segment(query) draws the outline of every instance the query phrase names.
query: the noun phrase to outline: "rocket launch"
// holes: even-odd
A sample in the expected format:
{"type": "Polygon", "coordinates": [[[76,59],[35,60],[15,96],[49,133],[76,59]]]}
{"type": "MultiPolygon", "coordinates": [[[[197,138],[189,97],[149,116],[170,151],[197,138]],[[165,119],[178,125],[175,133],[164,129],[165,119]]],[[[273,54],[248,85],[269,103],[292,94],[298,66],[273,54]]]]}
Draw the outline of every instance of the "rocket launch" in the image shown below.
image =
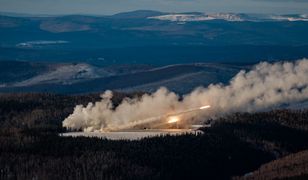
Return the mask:
{"type": "Polygon", "coordinates": [[[75,107],[74,112],[63,121],[63,126],[70,129],[81,129],[86,132],[99,131],[114,131],[123,129],[127,129],[146,124],[152,125],[165,123],[165,126],[184,123],[191,125],[195,122],[201,122],[213,117],[218,117],[228,113],[239,112],[252,112],[270,109],[277,107],[284,104],[293,104],[308,100],[308,59],[303,59],[298,61],[269,63],[265,62],[260,63],[255,66],[249,71],[241,70],[237,75],[232,78],[228,84],[212,84],[207,87],[199,87],[188,94],[180,96],[164,87],[160,88],[155,92],[151,94],[145,94],[137,98],[125,98],[118,106],[114,107],[112,100],[112,91],[106,91],[102,96],[102,100],[95,103],[89,103],[87,106],[79,105],[75,107]]]}

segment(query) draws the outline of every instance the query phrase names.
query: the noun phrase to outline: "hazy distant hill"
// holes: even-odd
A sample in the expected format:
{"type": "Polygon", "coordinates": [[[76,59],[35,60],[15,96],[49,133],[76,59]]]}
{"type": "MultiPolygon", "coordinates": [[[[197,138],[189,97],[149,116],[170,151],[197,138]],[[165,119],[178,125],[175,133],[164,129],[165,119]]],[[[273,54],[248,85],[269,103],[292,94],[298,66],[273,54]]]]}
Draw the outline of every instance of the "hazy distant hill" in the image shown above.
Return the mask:
{"type": "Polygon", "coordinates": [[[306,46],[254,46],[249,45],[229,46],[200,46],[196,45],[178,46],[149,46],[137,47],[115,48],[110,48],[98,49],[94,48],[90,49],[69,49],[67,43],[60,44],[47,44],[43,45],[54,49],[28,48],[0,48],[0,60],[8,60],[46,62],[68,62],[72,63],[79,62],[102,66],[125,64],[140,64],[163,65],[186,63],[201,63],[216,62],[232,64],[254,64],[260,61],[270,61],[293,60],[308,57],[308,45],[306,46]],[[63,49],[55,49],[56,46],[63,49]]]}
{"type": "Polygon", "coordinates": [[[28,79],[45,72],[49,69],[47,65],[45,64],[26,62],[6,61],[1,61],[0,64],[0,84],[4,84],[21,81],[28,79]]]}
{"type": "Polygon", "coordinates": [[[126,19],[133,19],[146,18],[150,17],[163,15],[167,13],[165,13],[157,11],[147,10],[136,10],[138,11],[126,12],[120,13],[110,16],[111,18],[126,19]]]}
{"type": "Polygon", "coordinates": [[[198,86],[206,86],[212,83],[227,83],[240,69],[246,67],[223,64],[180,64],[158,67],[153,67],[146,65],[123,65],[100,67],[82,63],[62,63],[54,64],[11,61],[0,62],[0,70],[2,69],[0,80],[0,92],[44,92],[69,93],[101,92],[108,89],[114,90],[137,91],[156,91],[159,87],[164,86],[180,93],[185,93],[198,86]]]}

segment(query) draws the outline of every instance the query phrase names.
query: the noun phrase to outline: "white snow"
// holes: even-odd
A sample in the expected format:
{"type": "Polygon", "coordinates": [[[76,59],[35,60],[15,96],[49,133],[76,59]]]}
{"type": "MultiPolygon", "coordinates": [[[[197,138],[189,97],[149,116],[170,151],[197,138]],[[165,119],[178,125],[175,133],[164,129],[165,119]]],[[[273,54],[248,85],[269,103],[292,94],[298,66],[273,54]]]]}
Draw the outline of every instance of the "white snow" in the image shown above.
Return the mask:
{"type": "Polygon", "coordinates": [[[148,18],[151,19],[165,20],[172,21],[177,22],[177,21],[181,22],[194,21],[204,21],[211,20],[215,19],[207,16],[195,15],[179,14],[169,14],[171,15],[166,15],[150,17],[148,18]]]}
{"type": "Polygon", "coordinates": [[[283,21],[308,21],[308,19],[307,15],[303,15],[305,14],[298,16],[299,17],[286,16],[276,15],[272,15],[271,18],[272,20],[283,21]]]}
{"type": "Polygon", "coordinates": [[[259,14],[255,15],[251,14],[247,14],[244,18],[241,14],[231,13],[215,13],[211,14],[201,13],[182,13],[180,14],[168,14],[159,16],[147,17],[150,19],[154,19],[168,21],[183,23],[188,22],[200,21],[221,20],[236,22],[247,21],[257,21],[255,22],[264,21],[308,21],[308,16],[307,14],[291,15],[269,15],[259,14]]]}
{"type": "Polygon", "coordinates": [[[69,43],[69,41],[59,40],[50,41],[48,40],[41,40],[37,41],[31,41],[19,43],[15,46],[20,47],[30,47],[34,46],[47,45],[65,44],[69,43]]]}
{"type": "Polygon", "coordinates": [[[231,13],[216,13],[214,14],[172,14],[157,16],[152,17],[148,17],[149,19],[166,20],[176,22],[185,22],[202,21],[206,21],[218,19],[218,20],[235,21],[243,21],[243,19],[239,16],[235,14],[231,13]]]}
{"type": "Polygon", "coordinates": [[[43,83],[54,83],[71,84],[77,81],[79,81],[83,79],[91,79],[109,75],[108,74],[108,72],[104,72],[101,70],[97,70],[93,67],[87,64],[68,64],[64,65],[61,65],[50,71],[42,74],[40,74],[32,78],[25,80],[24,81],[15,83],[14,86],[26,86],[43,83]]]}
{"type": "Polygon", "coordinates": [[[60,136],[69,137],[95,137],[112,140],[139,140],[145,138],[157,137],[170,135],[171,136],[175,136],[189,134],[197,135],[198,134],[202,134],[203,132],[199,130],[185,129],[150,129],[148,130],[132,130],[116,132],[74,132],[64,133],[60,134],[60,136]]]}

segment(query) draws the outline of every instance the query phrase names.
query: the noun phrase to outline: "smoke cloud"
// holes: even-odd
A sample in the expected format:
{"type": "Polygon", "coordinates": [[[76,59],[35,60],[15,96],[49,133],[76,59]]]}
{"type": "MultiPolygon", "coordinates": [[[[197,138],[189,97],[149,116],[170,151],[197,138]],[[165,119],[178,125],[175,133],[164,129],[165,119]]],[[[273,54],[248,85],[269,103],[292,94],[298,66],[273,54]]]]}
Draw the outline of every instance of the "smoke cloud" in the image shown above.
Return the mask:
{"type": "Polygon", "coordinates": [[[211,105],[211,109],[184,115],[181,117],[187,124],[191,124],[195,121],[201,121],[209,117],[235,112],[250,112],[264,110],[268,108],[273,108],[283,104],[295,103],[301,101],[308,100],[308,59],[304,59],[293,62],[280,62],[272,64],[265,62],[260,63],[255,66],[249,71],[242,70],[232,79],[228,85],[218,84],[213,84],[207,87],[199,87],[190,93],[181,97],[163,87],[151,94],[145,94],[141,97],[137,98],[125,98],[120,105],[114,108],[111,100],[112,96],[112,91],[106,91],[102,96],[102,100],[95,103],[89,103],[85,108],[81,105],[76,106],[73,113],[63,121],[63,126],[72,129],[81,129],[84,131],[94,131],[98,130],[103,131],[117,130],[134,127],[139,124],[146,123],[154,123],[171,114],[208,105],[211,105]]]}

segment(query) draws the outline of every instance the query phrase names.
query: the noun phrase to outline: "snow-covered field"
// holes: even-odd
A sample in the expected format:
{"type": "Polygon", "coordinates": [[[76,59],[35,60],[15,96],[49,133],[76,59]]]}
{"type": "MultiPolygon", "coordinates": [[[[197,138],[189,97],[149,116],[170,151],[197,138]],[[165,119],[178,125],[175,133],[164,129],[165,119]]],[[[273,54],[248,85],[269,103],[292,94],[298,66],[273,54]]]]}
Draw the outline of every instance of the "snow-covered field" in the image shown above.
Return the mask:
{"type": "Polygon", "coordinates": [[[133,130],[114,132],[74,132],[64,133],[60,134],[60,136],[69,137],[95,137],[112,140],[139,140],[145,138],[155,137],[171,135],[171,136],[175,136],[187,134],[192,134],[196,135],[198,134],[202,134],[202,131],[198,130],[186,129],[153,129],[149,130],[133,130]]]}
{"type": "Polygon", "coordinates": [[[65,64],[56,66],[46,73],[40,74],[29,79],[19,82],[15,83],[14,86],[28,86],[43,83],[53,83],[68,84],[72,84],[79,81],[92,79],[102,77],[113,75],[108,72],[101,68],[101,69],[92,66],[88,64],[82,63],[78,63],[80,64],[65,64]]]}

